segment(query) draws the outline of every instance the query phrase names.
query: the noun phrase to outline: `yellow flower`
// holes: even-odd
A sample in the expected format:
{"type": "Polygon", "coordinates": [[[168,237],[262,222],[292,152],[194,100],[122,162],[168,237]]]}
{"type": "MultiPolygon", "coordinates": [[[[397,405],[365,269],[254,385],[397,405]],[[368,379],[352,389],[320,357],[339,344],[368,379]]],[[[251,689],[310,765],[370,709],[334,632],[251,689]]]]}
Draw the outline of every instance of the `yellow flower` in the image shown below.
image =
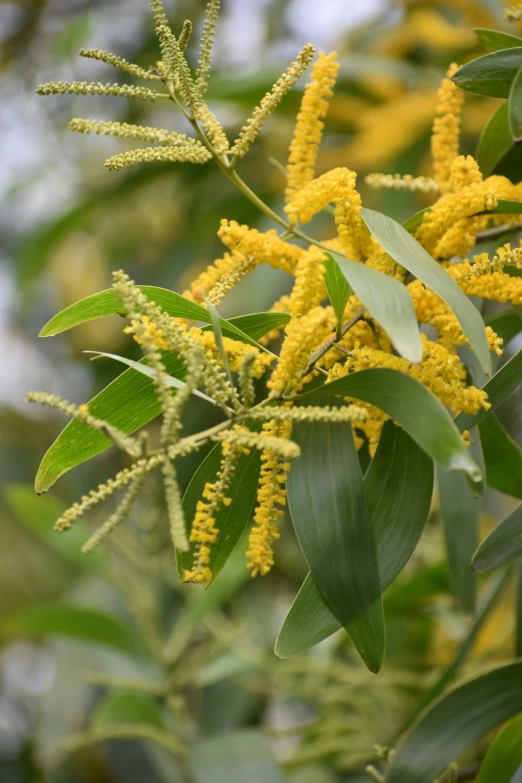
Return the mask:
{"type": "Polygon", "coordinates": [[[438,92],[438,100],[431,141],[431,149],[433,161],[434,178],[443,193],[449,190],[451,185],[450,178],[452,164],[459,152],[460,124],[460,118],[463,101],[463,93],[451,79],[458,67],[454,62],[450,66],[438,92]]]}
{"type": "Polygon", "coordinates": [[[240,253],[243,258],[254,257],[257,264],[265,263],[291,274],[294,272],[297,263],[304,251],[298,247],[278,238],[276,230],[272,230],[262,233],[245,225],[241,225],[234,221],[222,220],[218,235],[226,246],[234,253],[240,253]]]}
{"type": "Polygon", "coordinates": [[[314,246],[310,246],[298,262],[295,272],[296,280],[289,301],[289,310],[292,317],[296,318],[304,315],[319,304],[326,295],[326,291],[324,283],[324,269],[325,252],[314,246]]]}

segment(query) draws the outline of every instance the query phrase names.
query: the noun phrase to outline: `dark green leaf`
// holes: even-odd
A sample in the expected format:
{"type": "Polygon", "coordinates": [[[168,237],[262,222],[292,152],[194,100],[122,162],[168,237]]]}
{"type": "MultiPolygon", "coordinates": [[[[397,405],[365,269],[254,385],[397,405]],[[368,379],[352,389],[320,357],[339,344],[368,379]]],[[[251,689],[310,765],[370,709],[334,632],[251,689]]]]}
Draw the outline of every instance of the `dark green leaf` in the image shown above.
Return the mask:
{"type": "Polygon", "coordinates": [[[509,310],[504,310],[494,313],[485,319],[485,323],[491,327],[503,340],[505,345],[522,330],[522,323],[521,310],[513,308],[509,310]]]}
{"type": "Polygon", "coordinates": [[[92,725],[97,728],[117,723],[136,723],[147,724],[159,727],[164,727],[161,711],[156,701],[147,694],[129,691],[108,694],[97,706],[91,721],[92,725]]]}
{"type": "MultiPolygon", "coordinates": [[[[228,506],[222,505],[216,514],[216,526],[219,531],[218,539],[212,550],[210,566],[214,578],[218,575],[238,543],[249,521],[255,501],[260,467],[260,452],[253,448],[250,453],[241,455],[238,461],[235,475],[227,492],[227,497],[232,500],[228,506]]],[[[191,479],[183,498],[182,507],[186,522],[188,535],[195,515],[197,502],[201,499],[204,487],[207,482],[214,483],[220,466],[222,451],[221,444],[217,444],[203,461],[191,479]]],[[[179,578],[183,580],[185,570],[191,570],[194,550],[193,544],[190,551],[176,553],[179,578]]]]}
{"type": "Polygon", "coordinates": [[[522,140],[522,68],[520,68],[512,83],[509,96],[509,122],[512,139],[516,143],[522,140]]]}
{"type": "Polygon", "coordinates": [[[520,201],[504,199],[499,199],[497,205],[497,206],[491,209],[479,214],[518,214],[522,213],[522,202],[520,201]]]}
{"type": "Polygon", "coordinates": [[[510,130],[509,121],[509,113],[508,102],[504,101],[497,108],[484,127],[478,142],[476,153],[476,158],[480,169],[484,177],[490,176],[499,162],[510,149],[513,145],[513,141],[510,130]]]}
{"type": "Polygon", "coordinates": [[[489,572],[510,562],[522,555],[522,504],[520,504],[503,520],[497,526],[480,545],[472,561],[473,569],[481,573],[489,572]]]}
{"type": "Polygon", "coordinates": [[[517,47],[522,47],[522,40],[520,37],[496,30],[480,28],[475,28],[475,32],[480,43],[490,52],[502,50],[517,47]]]}
{"type": "Polygon", "coordinates": [[[292,467],[287,482],[289,510],[299,543],[319,589],[335,616],[345,629],[368,668],[375,672],[380,670],[384,658],[385,644],[385,630],[375,540],[368,512],[359,461],[353,439],[351,424],[312,422],[299,424],[294,427],[292,438],[301,448],[301,455],[292,467]]]}
{"type": "Polygon", "coordinates": [[[2,624],[2,634],[8,637],[21,636],[33,636],[38,637],[61,636],[116,649],[125,653],[137,654],[137,642],[133,630],[119,618],[99,610],[80,606],[56,603],[57,604],[34,604],[4,618],[2,624]]]}
{"type": "Polygon", "coordinates": [[[4,489],[4,494],[7,502],[23,526],[47,546],[75,565],[99,573],[105,572],[107,565],[107,560],[102,551],[97,549],[89,558],[81,553],[81,548],[90,536],[89,529],[79,521],[65,534],[60,534],[54,530],[54,524],[66,509],[67,505],[53,496],[38,497],[33,488],[22,484],[7,484],[4,489]]]}
{"type": "Polygon", "coordinates": [[[423,220],[425,214],[431,210],[431,208],[427,207],[415,213],[402,224],[403,228],[410,233],[414,233],[417,229],[422,224],[423,220]]]}
{"type": "Polygon", "coordinates": [[[482,408],[475,414],[470,414],[460,413],[455,420],[455,424],[462,433],[465,429],[469,431],[487,416],[491,412],[500,406],[516,389],[522,381],[522,350],[519,350],[509,361],[505,363],[495,375],[483,386],[483,390],[487,393],[491,407],[488,412],[482,408]]]}
{"type": "Polygon", "coordinates": [[[423,716],[397,752],[386,780],[390,783],[424,783],[434,780],[454,759],[496,727],[508,720],[522,710],[522,661],[500,667],[469,681],[446,694],[423,716]]]}
{"type": "Polygon", "coordinates": [[[212,329],[214,334],[215,342],[220,358],[231,385],[233,386],[233,379],[226,354],[223,341],[223,335],[220,322],[221,320],[217,311],[210,301],[206,300],[207,309],[210,315],[212,329]]]}
{"type": "Polygon", "coordinates": [[[470,614],[474,613],[477,591],[477,578],[471,567],[471,561],[478,544],[478,534],[481,506],[480,500],[474,497],[464,475],[458,473],[444,471],[439,468],[437,472],[437,481],[439,493],[440,512],[443,521],[450,574],[455,593],[466,613],[470,614]]]}
{"type": "Polygon", "coordinates": [[[515,610],[516,614],[515,637],[515,648],[514,653],[516,658],[522,656],[522,560],[517,563],[516,574],[516,605],[515,610]]]}
{"type": "Polygon", "coordinates": [[[493,413],[480,422],[479,426],[485,462],[487,484],[495,489],[522,500],[522,452],[515,441],[513,440],[502,426],[493,413]]]}
{"type": "Polygon", "coordinates": [[[323,395],[348,396],[365,401],[377,406],[403,427],[413,440],[436,462],[446,469],[462,471],[468,474],[473,481],[481,481],[481,471],[471,457],[451,418],[438,398],[424,386],[409,376],[397,370],[386,368],[373,368],[353,373],[301,395],[299,399],[303,399],[323,395]]]}
{"type": "Polygon", "coordinates": [[[342,273],[361,301],[375,319],[386,332],[398,352],[410,361],[416,363],[420,362],[422,358],[422,343],[415,311],[411,297],[406,287],[398,281],[391,277],[360,263],[337,256],[336,260],[342,273]]]}
{"type": "Polygon", "coordinates": [[[477,94],[493,97],[508,98],[512,82],[522,64],[522,47],[516,47],[490,53],[471,61],[460,68],[452,77],[454,82],[464,90],[477,94]]]}
{"type": "Polygon", "coordinates": [[[448,274],[430,255],[405,228],[391,218],[373,210],[362,209],[361,214],[370,231],[385,251],[398,263],[404,267],[438,295],[452,310],[475,352],[485,373],[491,374],[491,362],[483,320],[477,309],[448,274]]]}
{"type": "MultiPolygon", "coordinates": [[[[364,478],[364,487],[369,515],[375,535],[381,592],[385,592],[409,559],[417,544],[429,513],[433,487],[433,463],[405,432],[391,422],[386,422],[376,453],[364,478]]],[[[283,658],[296,654],[316,644],[340,629],[341,625],[326,603],[311,574],[309,573],[299,592],[280,631],[276,645],[276,653],[283,658]]]]}
{"type": "Polygon", "coordinates": [[[346,305],[352,292],[351,287],[347,282],[336,261],[330,254],[324,264],[326,270],[325,279],[325,283],[328,295],[336,316],[338,326],[341,325],[346,305]]]}
{"type": "Polygon", "coordinates": [[[476,783],[511,783],[516,772],[522,764],[522,713],[508,722],[497,736],[490,747],[481,767],[476,783]]]}
{"type": "Polygon", "coordinates": [[[266,741],[259,731],[244,730],[236,732],[223,733],[200,740],[192,745],[189,752],[189,764],[195,783],[284,783],[285,777],[270,753],[266,741]]]}

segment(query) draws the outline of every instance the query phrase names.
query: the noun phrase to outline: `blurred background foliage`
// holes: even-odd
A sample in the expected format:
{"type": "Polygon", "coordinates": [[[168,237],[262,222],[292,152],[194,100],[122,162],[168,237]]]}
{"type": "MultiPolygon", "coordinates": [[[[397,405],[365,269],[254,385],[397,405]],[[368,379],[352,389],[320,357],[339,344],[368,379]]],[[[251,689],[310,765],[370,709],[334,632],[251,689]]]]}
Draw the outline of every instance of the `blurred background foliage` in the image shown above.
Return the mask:
{"type": "MultiPolygon", "coordinates": [[[[35,97],[36,83],[69,78],[106,81],[118,78],[104,64],[76,58],[80,46],[102,47],[146,66],[159,59],[146,0],[4,0],[0,2],[1,144],[0,283],[2,364],[0,466],[2,473],[0,575],[0,778],[1,782],[226,781],[317,783],[369,780],[363,766],[376,757],[375,744],[390,744],[437,683],[511,657],[517,634],[513,594],[497,597],[495,581],[482,582],[478,616],[466,618],[451,594],[437,504],[415,557],[385,596],[388,634],[387,664],[377,679],[362,667],[345,636],[336,635],[304,655],[281,662],[272,652],[277,631],[307,570],[288,523],[284,525],[273,572],[267,579],[249,580],[241,551],[208,593],[177,584],[164,516],[153,486],[136,508],[131,525],[117,534],[102,558],[83,559],[78,550],[89,533],[81,526],[60,538],[51,525],[65,505],[120,467],[120,455],[109,452],[68,474],[48,497],[37,498],[31,487],[38,462],[65,422],[51,412],[31,410],[22,398],[29,388],[40,388],[82,403],[108,383],[118,370],[106,361],[87,362],[84,349],[137,353],[123,336],[119,317],[94,321],[51,340],[37,340],[39,329],[59,309],[110,284],[111,270],[123,266],[137,281],[181,291],[221,250],[216,234],[221,216],[267,229],[269,223],[212,167],[152,165],[116,174],[103,169],[103,160],[126,143],[106,137],[76,137],[66,127],[73,116],[112,119],[184,130],[181,117],[167,107],[96,97],[35,97]],[[144,735],[143,723],[150,731],[191,741],[189,756],[173,758],[172,749],[144,735]],[[123,723],[136,723],[134,740],[97,743],[123,723]],[[169,661],[160,661],[158,635],[169,635],[169,661]]],[[[502,3],[495,0],[400,1],[372,0],[224,0],[209,98],[226,127],[233,133],[305,42],[339,51],[341,70],[319,162],[319,172],[341,164],[357,170],[364,202],[401,220],[428,203],[422,194],[368,191],[362,179],[372,171],[429,174],[428,146],[438,83],[450,61],[463,62],[482,53],[472,27],[502,27],[502,3]]],[[[241,167],[242,177],[276,209],[281,208],[286,154],[300,97],[298,89],[288,96],[241,167]]],[[[263,310],[288,287],[284,274],[266,268],[243,281],[222,307],[224,317],[263,310]]],[[[471,153],[496,100],[466,95],[461,152],[471,153]]],[[[513,396],[497,413],[514,438],[522,445],[521,397],[513,396]]],[[[202,0],[175,0],[167,4],[175,30],[186,17],[201,21],[202,0]]],[[[485,532],[514,502],[488,489],[485,532]]],[[[202,429],[210,412],[191,404],[187,427],[202,429]]],[[[508,156],[497,171],[521,180],[520,162],[508,156]]],[[[187,483],[195,464],[186,458],[183,479],[187,483]]],[[[473,771],[483,746],[465,760],[473,771]]],[[[319,218],[315,235],[325,230],[319,218]]]]}

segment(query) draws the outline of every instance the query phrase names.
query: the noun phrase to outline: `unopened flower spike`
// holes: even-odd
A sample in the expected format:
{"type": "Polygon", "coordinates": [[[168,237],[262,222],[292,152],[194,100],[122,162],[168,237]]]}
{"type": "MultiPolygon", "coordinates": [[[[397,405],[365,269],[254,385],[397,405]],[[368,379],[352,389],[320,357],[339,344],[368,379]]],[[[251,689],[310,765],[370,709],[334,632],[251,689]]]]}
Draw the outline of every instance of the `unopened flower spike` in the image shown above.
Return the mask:
{"type": "Polygon", "coordinates": [[[197,89],[194,83],[191,72],[184,53],[181,49],[178,41],[168,26],[162,25],[155,30],[161,45],[163,61],[167,68],[167,76],[176,77],[176,87],[185,105],[195,112],[200,101],[200,97],[197,89]]]}
{"type": "Polygon", "coordinates": [[[287,460],[295,459],[299,457],[301,452],[298,445],[285,436],[281,437],[274,435],[268,434],[264,431],[260,433],[251,431],[244,428],[236,428],[223,433],[218,434],[215,438],[217,440],[224,440],[231,444],[250,449],[254,448],[261,451],[269,451],[277,456],[287,460]]]}
{"type": "Polygon", "coordinates": [[[129,62],[123,58],[105,51],[98,49],[81,49],[79,53],[83,58],[94,59],[110,65],[123,72],[135,77],[148,80],[159,79],[158,75],[135,64],[129,62]]]}
{"type": "Polygon", "coordinates": [[[196,83],[200,97],[203,97],[207,89],[212,60],[212,53],[216,24],[220,8],[220,0],[209,0],[206,7],[205,19],[203,27],[203,31],[200,44],[199,60],[198,61],[199,65],[196,77],[196,83]]]}
{"type": "Polygon", "coordinates": [[[131,482],[123,499],[116,510],[96,531],[93,535],[83,546],[81,551],[85,554],[90,554],[124,521],[129,514],[136,499],[143,486],[145,479],[145,474],[140,474],[131,482]]]}
{"type": "Polygon", "coordinates": [[[254,363],[256,359],[257,355],[255,351],[249,351],[242,360],[238,377],[239,386],[244,407],[248,409],[254,405],[255,401],[255,390],[253,378],[254,363]]]}
{"type": "Polygon", "coordinates": [[[522,17],[522,4],[511,6],[505,9],[503,17],[506,21],[513,22],[519,21],[522,17]]]}
{"type": "Polygon", "coordinates": [[[352,422],[365,421],[368,416],[368,411],[360,406],[354,405],[344,406],[331,408],[327,406],[297,406],[287,407],[286,405],[281,407],[258,408],[249,412],[249,418],[256,421],[271,421],[280,422],[284,421],[293,422],[352,422]]]}
{"type": "Polygon", "coordinates": [[[162,468],[169,521],[172,542],[176,550],[186,552],[189,548],[189,543],[186,532],[185,520],[181,504],[182,500],[177,480],[175,467],[171,461],[168,459],[163,463],[162,468]]]}
{"type": "Polygon", "coordinates": [[[190,146],[199,150],[204,148],[199,140],[185,134],[158,128],[113,121],[101,121],[78,118],[73,118],[69,123],[70,129],[76,132],[100,135],[108,135],[120,138],[137,140],[168,145],[172,147],[177,146],[181,147],[190,146]]]}
{"type": "Polygon", "coordinates": [[[437,192],[439,188],[435,180],[429,177],[394,174],[371,173],[365,177],[365,182],[369,187],[376,188],[385,188],[409,191],[413,192],[417,191],[425,193],[437,192]]]}
{"type": "Polygon", "coordinates": [[[164,26],[169,28],[169,22],[162,3],[161,0],[150,0],[150,5],[151,11],[154,21],[156,28],[160,26],[164,26]]]}
{"type": "Polygon", "coordinates": [[[117,171],[127,167],[143,163],[162,162],[169,162],[173,163],[186,162],[197,164],[202,164],[210,160],[212,156],[208,150],[202,146],[197,146],[190,144],[180,144],[176,146],[156,147],[150,147],[132,150],[112,156],[105,161],[105,167],[112,171],[117,171]]]}
{"type": "Polygon", "coordinates": [[[178,39],[179,47],[183,53],[186,49],[191,37],[193,29],[192,22],[189,20],[185,20],[183,24],[182,30],[178,39]]]}
{"type": "Polygon", "coordinates": [[[64,93],[83,95],[107,95],[153,101],[162,94],[155,91],[147,87],[134,86],[106,83],[106,84],[82,81],[64,82],[58,82],[55,83],[49,82],[38,85],[35,92],[39,95],[66,94],[64,93]]]}

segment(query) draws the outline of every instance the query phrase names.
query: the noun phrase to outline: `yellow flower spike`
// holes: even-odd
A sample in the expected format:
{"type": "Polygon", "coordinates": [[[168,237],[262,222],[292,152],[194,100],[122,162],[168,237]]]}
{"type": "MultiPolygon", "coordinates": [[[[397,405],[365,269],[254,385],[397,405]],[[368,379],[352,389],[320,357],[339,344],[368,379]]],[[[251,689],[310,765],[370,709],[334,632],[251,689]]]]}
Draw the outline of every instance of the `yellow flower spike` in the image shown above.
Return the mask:
{"type": "Polygon", "coordinates": [[[286,192],[286,202],[291,201],[294,195],[312,180],[314,176],[318,151],[322,136],[324,125],[323,120],[329,109],[329,100],[332,96],[339,67],[335,51],[326,56],[323,52],[319,52],[318,57],[313,67],[311,77],[305,89],[301,103],[292,140],[290,146],[287,170],[288,176],[286,192]]]}
{"type": "Polygon", "coordinates": [[[470,155],[464,156],[460,155],[452,162],[450,170],[450,186],[453,191],[457,191],[472,184],[476,184],[482,182],[483,178],[476,160],[470,155]]]}
{"type": "Polygon", "coordinates": [[[324,264],[326,257],[325,252],[314,246],[310,246],[298,262],[295,272],[296,280],[289,301],[289,310],[292,318],[298,318],[317,306],[326,295],[324,280],[325,269],[324,264]]]}
{"type": "Polygon", "coordinates": [[[459,153],[460,125],[461,112],[463,103],[463,93],[451,79],[458,68],[457,64],[452,62],[438,92],[438,100],[431,141],[431,150],[433,161],[434,178],[442,193],[447,192],[451,186],[450,175],[453,162],[459,153]]]}
{"type": "MultiPolygon", "coordinates": [[[[261,454],[261,469],[257,497],[257,503],[254,515],[254,525],[249,536],[249,547],[247,551],[247,567],[252,570],[252,577],[268,574],[274,562],[273,542],[279,538],[279,532],[277,528],[277,521],[283,514],[283,510],[286,503],[286,490],[283,486],[290,464],[270,450],[263,450],[261,454]]],[[[287,421],[271,421],[263,424],[263,434],[269,437],[289,439],[291,435],[292,427],[291,423],[287,421]]]]}
{"type": "Polygon", "coordinates": [[[512,277],[503,271],[505,266],[513,266],[518,269],[522,269],[522,248],[511,249],[511,245],[507,244],[497,249],[497,253],[492,260],[485,254],[474,256],[472,265],[469,261],[458,264],[449,264],[445,265],[446,270],[466,294],[505,303],[509,302],[515,306],[520,306],[522,302],[522,277],[512,277]]]}
{"type": "Polygon", "coordinates": [[[280,239],[275,229],[262,233],[245,225],[241,225],[235,221],[230,221],[223,219],[221,223],[218,235],[234,256],[237,252],[244,258],[254,257],[256,264],[267,263],[275,268],[279,268],[288,273],[293,274],[297,263],[305,251],[297,246],[280,239]]]}

